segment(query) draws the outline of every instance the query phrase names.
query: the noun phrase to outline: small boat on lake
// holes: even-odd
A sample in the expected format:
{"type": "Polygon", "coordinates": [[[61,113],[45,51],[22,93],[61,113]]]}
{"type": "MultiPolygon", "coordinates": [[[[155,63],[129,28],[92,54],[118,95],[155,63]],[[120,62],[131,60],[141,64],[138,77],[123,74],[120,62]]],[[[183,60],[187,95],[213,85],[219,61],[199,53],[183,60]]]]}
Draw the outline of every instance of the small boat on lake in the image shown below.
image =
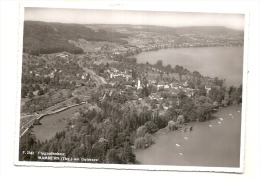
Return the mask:
{"type": "Polygon", "coordinates": [[[178,147],[180,147],[180,145],[178,144],[175,145],[178,147]]]}
{"type": "Polygon", "coordinates": [[[209,127],[212,127],[212,125],[209,125],[209,127]]]}
{"type": "Polygon", "coordinates": [[[178,154],[182,156],[184,154],[180,153],[178,154]]]}
{"type": "Polygon", "coordinates": [[[219,122],[218,120],[218,124],[221,124],[220,120],[219,122]]]}
{"type": "Polygon", "coordinates": [[[233,119],[233,115],[232,114],[228,114],[232,117],[233,119]]]}
{"type": "Polygon", "coordinates": [[[185,137],[183,138],[187,140],[188,138],[189,137],[185,137]]]}

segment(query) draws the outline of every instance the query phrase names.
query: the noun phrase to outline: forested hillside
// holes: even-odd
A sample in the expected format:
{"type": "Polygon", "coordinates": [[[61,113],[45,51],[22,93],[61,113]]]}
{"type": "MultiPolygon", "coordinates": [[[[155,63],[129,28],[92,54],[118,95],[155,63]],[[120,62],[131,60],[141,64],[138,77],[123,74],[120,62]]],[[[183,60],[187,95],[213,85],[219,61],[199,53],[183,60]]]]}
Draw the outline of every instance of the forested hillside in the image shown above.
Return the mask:
{"type": "Polygon", "coordinates": [[[44,22],[26,21],[24,23],[24,31],[23,52],[35,55],[55,53],[65,51],[75,54],[83,53],[82,49],[73,45],[67,41],[72,40],[84,39],[88,41],[104,41],[122,43],[126,43],[128,42],[120,39],[126,37],[126,36],[117,32],[101,30],[95,31],[83,25],[77,24],[48,23],[44,22]]]}

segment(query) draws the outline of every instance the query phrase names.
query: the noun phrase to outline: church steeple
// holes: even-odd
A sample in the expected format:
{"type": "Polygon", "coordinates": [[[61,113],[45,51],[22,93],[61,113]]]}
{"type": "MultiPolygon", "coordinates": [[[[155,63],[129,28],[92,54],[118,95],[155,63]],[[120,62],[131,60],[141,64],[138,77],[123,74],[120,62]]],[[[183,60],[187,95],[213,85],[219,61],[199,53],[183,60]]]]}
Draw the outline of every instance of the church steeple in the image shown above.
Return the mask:
{"type": "Polygon", "coordinates": [[[137,89],[142,89],[142,87],[140,78],[138,78],[138,82],[137,89]]]}

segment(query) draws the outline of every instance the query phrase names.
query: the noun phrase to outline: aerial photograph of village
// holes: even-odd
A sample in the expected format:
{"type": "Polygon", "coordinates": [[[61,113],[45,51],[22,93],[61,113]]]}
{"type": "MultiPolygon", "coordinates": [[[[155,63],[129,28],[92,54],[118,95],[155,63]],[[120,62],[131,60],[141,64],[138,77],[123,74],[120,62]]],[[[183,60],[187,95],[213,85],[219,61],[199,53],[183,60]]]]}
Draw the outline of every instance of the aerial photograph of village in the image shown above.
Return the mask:
{"type": "Polygon", "coordinates": [[[244,15],[238,14],[221,14],[199,13],[132,11],[72,9],[25,8],[25,15],[23,27],[23,46],[20,102],[19,161],[115,164],[189,166],[216,167],[240,167],[241,159],[241,131],[244,31],[244,15]]]}

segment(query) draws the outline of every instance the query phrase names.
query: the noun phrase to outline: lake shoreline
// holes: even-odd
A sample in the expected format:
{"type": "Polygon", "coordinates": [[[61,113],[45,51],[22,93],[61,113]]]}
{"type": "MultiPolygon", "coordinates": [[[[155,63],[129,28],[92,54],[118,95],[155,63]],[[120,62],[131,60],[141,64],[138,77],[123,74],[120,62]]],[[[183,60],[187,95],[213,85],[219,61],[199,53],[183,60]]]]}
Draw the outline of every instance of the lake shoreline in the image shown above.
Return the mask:
{"type": "Polygon", "coordinates": [[[163,50],[174,49],[172,50],[177,49],[189,49],[204,48],[218,48],[233,47],[244,47],[243,45],[241,46],[201,46],[185,47],[173,47],[165,48],[161,48],[154,50],[141,51],[133,55],[127,56],[131,58],[132,57],[136,57],[138,55],[142,53],[149,52],[155,52],[163,50]]]}
{"type": "MultiPolygon", "coordinates": [[[[203,153],[212,153],[212,151],[206,151],[207,147],[200,152],[197,148],[200,148],[205,145],[210,147],[217,145],[219,149],[215,152],[224,155],[222,156],[216,156],[212,155],[208,156],[210,162],[209,166],[228,166],[237,167],[239,164],[239,154],[240,148],[235,148],[231,145],[233,141],[225,141],[225,145],[218,145],[217,144],[221,143],[221,139],[216,136],[211,136],[211,130],[216,130],[215,133],[222,135],[219,130],[221,130],[221,127],[225,126],[225,130],[223,133],[231,133],[233,138],[233,132],[228,131],[232,129],[224,123],[233,122],[229,114],[234,115],[234,118],[241,113],[242,105],[233,105],[225,107],[219,109],[216,113],[212,115],[213,119],[201,122],[192,122],[188,124],[193,126],[194,130],[185,132],[182,132],[178,130],[171,131],[161,135],[159,131],[158,131],[153,135],[155,143],[148,147],[144,149],[135,149],[134,151],[136,158],[137,164],[142,164],[155,165],[159,164],[166,165],[177,165],[184,166],[188,165],[199,166],[199,165],[195,163],[201,163],[196,160],[200,160],[199,157],[191,156],[191,160],[188,156],[184,161],[181,160],[184,156],[181,155],[190,155],[195,151],[196,155],[203,156],[203,153]],[[223,163],[228,159],[222,157],[228,153],[232,155],[233,150],[235,157],[231,157],[232,160],[227,162],[227,164],[223,163]],[[193,137],[194,133],[201,133],[204,135],[198,135],[207,139],[208,143],[204,143],[204,140],[199,139],[193,137]],[[185,148],[182,152],[183,147],[186,147],[188,140],[190,143],[192,139],[193,142],[191,143],[193,147],[185,148]],[[175,156],[177,161],[171,159],[170,155],[175,156]],[[215,158],[219,157],[216,165],[214,162],[215,158]],[[158,156],[158,151],[163,156],[158,156]],[[223,117],[223,122],[219,119],[223,117]],[[214,145],[214,141],[218,143],[214,145]],[[215,140],[211,139],[211,137],[216,139],[215,140]],[[169,143],[174,143],[170,146],[169,143]],[[217,123],[221,121],[221,124],[217,123]],[[194,144],[194,140],[197,141],[194,144]],[[222,159],[224,161],[218,161],[222,159]],[[149,156],[151,158],[146,158],[149,156]],[[176,152],[176,154],[172,153],[176,152]],[[223,114],[225,117],[224,119],[223,114]]],[[[239,135],[235,137],[236,144],[233,146],[240,146],[241,117],[238,121],[239,125],[236,123],[236,131],[239,131],[239,135]]]]}
{"type": "Polygon", "coordinates": [[[147,62],[151,64],[156,64],[157,60],[162,60],[164,65],[169,65],[173,66],[178,65],[182,66],[187,69],[191,72],[196,71],[200,72],[203,76],[216,77],[223,79],[226,79],[227,86],[238,86],[242,84],[243,64],[243,46],[223,46],[219,47],[207,47],[185,48],[170,48],[160,49],[156,51],[145,51],[135,55],[131,57],[137,58],[137,63],[141,64],[145,64],[147,62]]]}

